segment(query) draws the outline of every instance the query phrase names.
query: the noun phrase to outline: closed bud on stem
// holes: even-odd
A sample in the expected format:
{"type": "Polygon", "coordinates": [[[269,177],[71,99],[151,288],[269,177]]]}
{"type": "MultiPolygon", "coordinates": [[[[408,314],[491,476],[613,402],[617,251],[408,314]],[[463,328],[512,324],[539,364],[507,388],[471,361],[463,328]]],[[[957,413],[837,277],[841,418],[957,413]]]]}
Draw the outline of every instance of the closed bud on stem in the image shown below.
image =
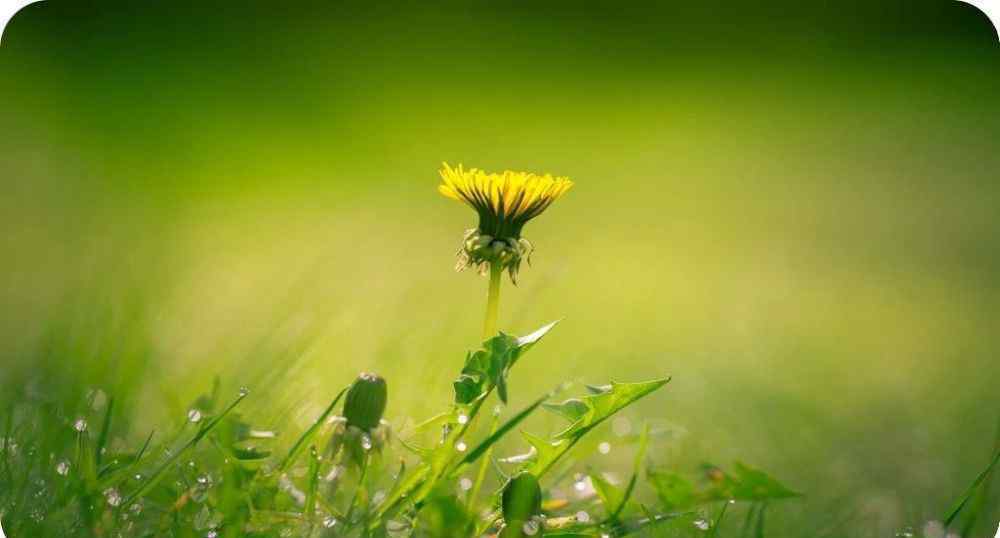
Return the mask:
{"type": "Polygon", "coordinates": [[[370,431],[379,425],[387,403],[387,386],[385,380],[376,374],[370,373],[361,373],[346,395],[343,410],[343,414],[347,421],[347,426],[354,426],[365,431],[370,431]]]}
{"type": "Polygon", "coordinates": [[[507,525],[518,527],[541,512],[542,493],[537,478],[529,472],[522,472],[509,480],[502,491],[501,506],[504,519],[507,525]]]}

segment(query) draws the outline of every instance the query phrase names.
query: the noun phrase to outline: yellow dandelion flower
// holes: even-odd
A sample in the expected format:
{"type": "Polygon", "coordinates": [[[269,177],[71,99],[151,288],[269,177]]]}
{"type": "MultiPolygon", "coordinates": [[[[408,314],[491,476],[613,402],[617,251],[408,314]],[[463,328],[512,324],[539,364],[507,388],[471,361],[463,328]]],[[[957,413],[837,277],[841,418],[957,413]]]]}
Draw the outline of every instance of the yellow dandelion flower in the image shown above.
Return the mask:
{"type": "Polygon", "coordinates": [[[460,164],[456,169],[444,163],[440,173],[443,182],[437,189],[445,196],[464,203],[473,208],[479,216],[479,227],[467,231],[463,247],[459,252],[458,270],[475,265],[484,273],[494,264],[501,270],[506,269],[514,281],[522,259],[528,259],[533,248],[531,243],[521,237],[522,229],[527,222],[543,213],[551,204],[573,186],[573,182],[568,178],[522,172],[506,171],[499,173],[489,173],[473,168],[466,171],[460,164]]]}

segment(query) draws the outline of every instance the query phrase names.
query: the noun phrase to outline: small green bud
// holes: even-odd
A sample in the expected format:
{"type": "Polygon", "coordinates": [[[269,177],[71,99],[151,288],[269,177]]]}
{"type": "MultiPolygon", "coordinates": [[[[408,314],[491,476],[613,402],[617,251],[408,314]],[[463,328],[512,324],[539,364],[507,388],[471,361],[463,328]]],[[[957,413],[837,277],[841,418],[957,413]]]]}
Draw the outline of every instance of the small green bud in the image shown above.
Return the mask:
{"type": "Polygon", "coordinates": [[[346,396],[342,413],[347,420],[347,425],[357,427],[365,431],[369,431],[378,426],[384,412],[387,402],[387,386],[385,380],[376,374],[370,373],[361,373],[349,390],[346,396]]]}
{"type": "Polygon", "coordinates": [[[523,472],[510,479],[504,487],[501,500],[502,511],[505,522],[509,525],[520,525],[527,521],[533,516],[541,512],[542,493],[537,478],[529,472],[523,472]]]}

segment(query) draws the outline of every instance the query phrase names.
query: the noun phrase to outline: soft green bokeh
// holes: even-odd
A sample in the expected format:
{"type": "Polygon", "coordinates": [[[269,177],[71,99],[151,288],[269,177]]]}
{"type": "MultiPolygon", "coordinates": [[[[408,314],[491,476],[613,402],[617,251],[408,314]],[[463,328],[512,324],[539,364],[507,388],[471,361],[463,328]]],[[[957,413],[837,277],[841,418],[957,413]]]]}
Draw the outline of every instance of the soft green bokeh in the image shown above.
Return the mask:
{"type": "MultiPolygon", "coordinates": [[[[451,270],[463,230],[476,222],[472,211],[435,193],[439,162],[568,174],[577,186],[524,232],[538,248],[517,289],[504,282],[500,326],[518,334],[565,319],[512,377],[512,404],[521,406],[565,378],[596,383],[674,376],[663,392],[640,403],[628,416],[670,425],[676,435],[651,441],[650,458],[665,465],[741,459],[767,469],[806,497],[777,509],[773,522],[790,533],[880,535],[938,517],[987,461],[998,418],[1000,279],[1000,150],[1000,47],[985,18],[960,2],[812,7],[693,7],[470,6],[368,9],[359,5],[281,7],[95,6],[47,1],[26,8],[4,33],[0,56],[0,162],[3,265],[0,269],[0,380],[6,388],[29,380],[26,391],[7,391],[0,402],[32,397],[67,399],[92,386],[121,396],[135,425],[170,423],[219,374],[227,385],[253,387],[246,411],[286,430],[304,427],[359,370],[376,370],[389,380],[391,420],[421,419],[445,407],[466,349],[477,344],[486,279],[451,270]]],[[[602,461],[626,470],[631,462],[614,451],[602,461]]],[[[557,422],[535,421],[528,429],[556,428],[557,422]]]]}

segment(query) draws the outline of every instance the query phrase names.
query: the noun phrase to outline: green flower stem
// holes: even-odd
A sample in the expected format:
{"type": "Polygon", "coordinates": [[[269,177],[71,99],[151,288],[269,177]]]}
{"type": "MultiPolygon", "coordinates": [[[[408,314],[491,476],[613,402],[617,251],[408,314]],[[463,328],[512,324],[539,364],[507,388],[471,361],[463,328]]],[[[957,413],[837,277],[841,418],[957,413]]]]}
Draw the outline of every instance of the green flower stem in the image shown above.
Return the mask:
{"type": "Polygon", "coordinates": [[[496,336],[500,288],[502,272],[502,265],[498,262],[491,262],[490,267],[490,278],[485,320],[483,334],[483,340],[496,336]]]}

